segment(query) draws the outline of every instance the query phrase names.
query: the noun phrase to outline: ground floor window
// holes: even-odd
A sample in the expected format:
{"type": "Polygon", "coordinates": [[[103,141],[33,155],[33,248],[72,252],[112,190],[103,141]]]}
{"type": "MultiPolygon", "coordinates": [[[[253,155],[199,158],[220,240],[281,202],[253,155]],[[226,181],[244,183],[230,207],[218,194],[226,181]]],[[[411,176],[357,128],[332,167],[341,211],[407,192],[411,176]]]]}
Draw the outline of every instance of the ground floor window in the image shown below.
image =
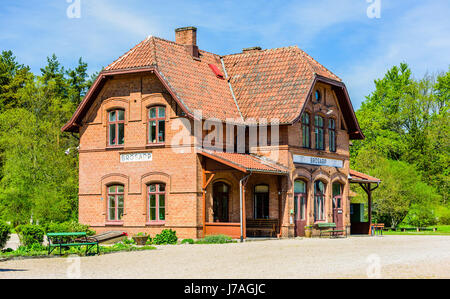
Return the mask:
{"type": "Polygon", "coordinates": [[[113,185],[108,187],[108,220],[111,221],[118,221],[122,220],[123,215],[124,211],[124,186],[122,185],[113,185]]]}
{"type": "Polygon", "coordinates": [[[228,216],[229,196],[230,188],[228,184],[222,182],[218,182],[213,185],[213,212],[214,222],[228,222],[228,216]]]}
{"type": "Polygon", "coordinates": [[[149,184],[148,187],[148,205],[149,211],[148,213],[150,222],[165,222],[165,209],[166,203],[165,188],[165,184],[149,184]]]}
{"type": "Polygon", "coordinates": [[[254,191],[254,218],[257,219],[269,219],[269,186],[267,185],[256,185],[254,191]]]}
{"type": "Polygon", "coordinates": [[[319,180],[314,183],[314,196],[315,214],[314,212],[315,221],[320,221],[325,220],[325,184],[321,181],[319,180]]]}

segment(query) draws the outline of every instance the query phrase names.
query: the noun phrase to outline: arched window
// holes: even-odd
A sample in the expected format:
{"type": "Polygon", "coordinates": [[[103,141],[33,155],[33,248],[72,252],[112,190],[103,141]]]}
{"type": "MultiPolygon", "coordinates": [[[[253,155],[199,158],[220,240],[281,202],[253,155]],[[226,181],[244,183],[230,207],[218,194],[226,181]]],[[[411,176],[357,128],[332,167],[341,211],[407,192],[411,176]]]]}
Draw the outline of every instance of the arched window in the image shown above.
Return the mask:
{"type": "Polygon", "coordinates": [[[302,180],[296,180],[294,183],[294,211],[296,218],[296,220],[305,220],[306,218],[307,195],[306,188],[306,184],[307,183],[302,180]]]}
{"type": "Polygon", "coordinates": [[[149,222],[157,223],[161,223],[165,222],[165,209],[166,203],[165,188],[165,184],[159,183],[155,183],[157,184],[152,184],[148,185],[148,210],[149,208],[148,214],[149,222]]]}
{"type": "Polygon", "coordinates": [[[315,100],[318,102],[320,102],[322,97],[320,92],[321,91],[317,90],[315,92],[315,100]]]}
{"type": "Polygon", "coordinates": [[[341,204],[342,198],[342,194],[343,186],[339,182],[335,182],[332,186],[333,209],[338,208],[339,210],[342,206],[342,202],[341,204]]]}
{"type": "Polygon", "coordinates": [[[314,213],[315,221],[321,221],[325,220],[325,185],[322,181],[318,180],[314,182],[314,213]]]}
{"type": "Polygon", "coordinates": [[[108,220],[111,221],[121,221],[123,216],[124,210],[124,186],[122,185],[112,185],[108,187],[107,186],[108,206],[108,220]]]}
{"type": "Polygon", "coordinates": [[[330,118],[328,122],[329,136],[329,150],[332,152],[336,152],[336,123],[334,119],[332,118],[330,118]]]}
{"type": "Polygon", "coordinates": [[[256,185],[254,189],[254,219],[269,219],[269,186],[267,185],[256,185]]]}
{"type": "Polygon", "coordinates": [[[323,150],[324,150],[324,121],[323,117],[319,115],[315,115],[315,145],[316,149],[323,150]]]}
{"type": "Polygon", "coordinates": [[[302,117],[302,146],[306,148],[310,148],[310,117],[309,113],[305,112],[302,117]]]}
{"type": "Polygon", "coordinates": [[[152,144],[165,143],[165,122],[166,118],[165,107],[161,106],[157,106],[149,108],[148,121],[148,142],[152,144]]]}
{"type": "Polygon", "coordinates": [[[123,145],[124,143],[124,133],[125,115],[124,110],[120,109],[115,109],[117,110],[112,110],[108,112],[108,135],[109,145],[112,146],[116,146],[123,145]]]}
{"type": "Polygon", "coordinates": [[[223,182],[216,182],[213,186],[213,210],[214,222],[228,222],[228,217],[229,211],[228,213],[229,203],[229,195],[230,189],[229,185],[223,182]]]}

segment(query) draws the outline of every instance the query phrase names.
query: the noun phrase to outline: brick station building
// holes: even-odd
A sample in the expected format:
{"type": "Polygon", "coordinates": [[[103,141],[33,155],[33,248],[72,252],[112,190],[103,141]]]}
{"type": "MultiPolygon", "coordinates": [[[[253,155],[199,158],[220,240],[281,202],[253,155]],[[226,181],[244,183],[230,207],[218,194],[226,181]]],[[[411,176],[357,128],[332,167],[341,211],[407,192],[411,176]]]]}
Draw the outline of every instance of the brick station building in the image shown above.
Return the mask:
{"type": "MultiPolygon", "coordinates": [[[[332,222],[349,233],[350,227],[349,183],[352,178],[349,162],[349,140],[364,139],[345,86],[341,79],[296,46],[263,50],[258,47],[245,49],[240,53],[222,56],[201,50],[197,47],[195,26],[175,30],[175,42],[149,36],[103,70],[70,120],[61,130],[68,132],[78,132],[80,136],[79,157],[79,222],[90,225],[97,233],[120,229],[129,233],[146,232],[154,235],[166,228],[173,228],[181,238],[199,238],[205,235],[222,233],[235,237],[260,236],[291,237],[304,235],[304,227],[322,222],[332,222]],[[256,126],[262,119],[278,121],[279,142],[272,141],[274,127],[268,129],[269,143],[251,143],[253,137],[258,140],[263,131],[256,126]],[[212,147],[201,146],[201,141],[212,132],[223,134],[223,142],[211,142],[212,147]],[[212,118],[223,128],[210,126],[207,120],[212,118]],[[226,120],[235,126],[226,130],[226,120]],[[242,136],[244,145],[235,142],[242,136]]],[[[354,172],[360,182],[376,182],[376,179],[354,172]]]]}

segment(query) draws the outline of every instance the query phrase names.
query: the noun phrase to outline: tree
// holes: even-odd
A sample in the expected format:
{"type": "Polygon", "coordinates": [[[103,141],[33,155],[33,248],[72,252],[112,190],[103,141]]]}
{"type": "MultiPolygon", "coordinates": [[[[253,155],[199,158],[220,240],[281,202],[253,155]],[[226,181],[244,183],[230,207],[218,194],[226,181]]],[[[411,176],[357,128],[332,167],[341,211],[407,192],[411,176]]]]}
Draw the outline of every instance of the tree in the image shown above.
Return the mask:
{"type": "Polygon", "coordinates": [[[396,227],[407,215],[410,209],[411,205],[421,206],[439,201],[440,197],[434,188],[428,185],[423,182],[420,175],[414,166],[403,161],[398,161],[390,160],[382,156],[378,156],[372,152],[363,150],[360,154],[354,167],[359,170],[365,172],[382,180],[380,186],[373,193],[373,211],[377,220],[381,222],[390,223],[392,227],[396,227]]]}

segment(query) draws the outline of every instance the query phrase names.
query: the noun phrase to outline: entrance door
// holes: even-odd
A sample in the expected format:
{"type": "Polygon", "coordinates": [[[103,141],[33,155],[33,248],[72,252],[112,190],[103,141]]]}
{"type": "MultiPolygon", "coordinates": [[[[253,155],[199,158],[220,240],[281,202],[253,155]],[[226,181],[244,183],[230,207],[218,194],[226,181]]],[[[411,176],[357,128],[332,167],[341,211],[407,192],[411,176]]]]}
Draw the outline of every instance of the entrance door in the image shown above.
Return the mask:
{"type": "Polygon", "coordinates": [[[332,201],[333,211],[333,220],[336,225],[336,229],[338,230],[342,230],[343,228],[343,220],[342,199],[342,184],[338,183],[334,183],[333,186],[333,197],[332,201]]]}
{"type": "Polygon", "coordinates": [[[343,217],[342,202],[342,198],[341,196],[337,196],[333,198],[333,218],[334,222],[336,225],[336,229],[341,230],[343,229],[343,217]]]}
{"type": "Polygon", "coordinates": [[[305,234],[306,218],[306,209],[307,205],[306,194],[304,193],[298,193],[300,194],[295,194],[294,198],[295,212],[295,228],[296,236],[304,236],[305,234]]]}
{"type": "Polygon", "coordinates": [[[306,218],[307,205],[306,182],[298,180],[294,182],[294,211],[295,235],[298,236],[305,236],[305,227],[307,223],[306,218]]]}
{"type": "Polygon", "coordinates": [[[222,182],[218,182],[213,185],[213,204],[214,222],[228,222],[228,213],[229,191],[229,186],[222,182]]]}

